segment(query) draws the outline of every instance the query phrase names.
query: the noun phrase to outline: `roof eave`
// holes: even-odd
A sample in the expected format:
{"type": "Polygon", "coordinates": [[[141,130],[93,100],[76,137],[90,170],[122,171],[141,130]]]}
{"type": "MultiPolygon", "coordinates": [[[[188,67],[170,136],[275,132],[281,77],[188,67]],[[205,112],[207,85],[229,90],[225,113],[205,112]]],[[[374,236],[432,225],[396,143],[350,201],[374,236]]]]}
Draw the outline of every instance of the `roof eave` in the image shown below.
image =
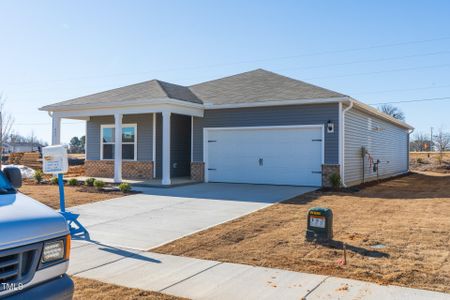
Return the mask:
{"type": "Polygon", "coordinates": [[[146,105],[169,104],[174,104],[183,106],[199,108],[203,108],[203,104],[186,101],[172,98],[159,98],[157,99],[136,99],[131,101],[111,103],[90,103],[86,104],[66,105],[49,105],[39,108],[40,111],[57,112],[77,110],[102,109],[109,108],[119,108],[137,106],[146,105]]]}
{"type": "Polygon", "coordinates": [[[414,130],[414,127],[407,123],[403,121],[397,119],[384,113],[373,107],[360,101],[353,98],[349,97],[349,100],[355,102],[353,103],[361,109],[369,113],[377,116],[397,125],[410,130],[414,130]]]}
{"type": "Polygon", "coordinates": [[[252,102],[231,103],[221,104],[208,103],[204,103],[204,109],[215,109],[238,108],[242,108],[272,106],[300,105],[315,104],[320,104],[337,103],[345,101],[349,101],[349,96],[343,96],[341,97],[319,98],[302,99],[282,100],[275,100],[277,99],[252,102]]]}

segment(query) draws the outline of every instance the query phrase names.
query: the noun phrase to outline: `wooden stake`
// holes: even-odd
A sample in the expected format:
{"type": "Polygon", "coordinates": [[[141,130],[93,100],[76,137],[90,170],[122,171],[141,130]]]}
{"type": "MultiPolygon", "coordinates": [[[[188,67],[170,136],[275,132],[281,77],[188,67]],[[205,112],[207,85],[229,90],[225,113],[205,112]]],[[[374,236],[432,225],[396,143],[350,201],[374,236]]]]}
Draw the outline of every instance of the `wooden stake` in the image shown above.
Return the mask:
{"type": "Polygon", "coordinates": [[[346,245],[344,242],[343,244],[344,258],[343,265],[346,265],[347,263],[347,256],[346,249],[346,245]]]}

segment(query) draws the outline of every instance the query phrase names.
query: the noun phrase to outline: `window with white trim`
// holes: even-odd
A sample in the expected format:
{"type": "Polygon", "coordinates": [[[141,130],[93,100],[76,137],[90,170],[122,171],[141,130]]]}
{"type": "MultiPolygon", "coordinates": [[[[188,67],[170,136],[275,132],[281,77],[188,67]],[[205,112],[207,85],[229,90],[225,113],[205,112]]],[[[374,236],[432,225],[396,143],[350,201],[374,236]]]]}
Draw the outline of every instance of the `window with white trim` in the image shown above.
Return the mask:
{"type": "MultiPolygon", "coordinates": [[[[122,160],[137,160],[137,124],[122,124],[122,160]]],[[[115,153],[115,125],[101,125],[101,147],[100,151],[102,160],[113,160],[115,153]]]]}

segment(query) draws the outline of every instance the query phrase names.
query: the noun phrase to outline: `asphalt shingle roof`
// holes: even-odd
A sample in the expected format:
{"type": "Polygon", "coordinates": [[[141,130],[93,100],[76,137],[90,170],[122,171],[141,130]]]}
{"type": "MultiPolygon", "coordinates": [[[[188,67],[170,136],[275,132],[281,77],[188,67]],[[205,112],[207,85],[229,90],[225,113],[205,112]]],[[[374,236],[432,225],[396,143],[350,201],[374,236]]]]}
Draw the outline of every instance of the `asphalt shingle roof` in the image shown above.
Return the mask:
{"type": "Polygon", "coordinates": [[[132,101],[146,99],[150,100],[155,99],[161,99],[170,98],[200,104],[203,102],[197,98],[188,87],[178,85],[157,80],[151,80],[122,87],[86,96],[76,98],[49,105],[43,108],[62,107],[67,106],[89,104],[99,104],[103,103],[107,104],[122,103],[129,101],[132,101]]]}
{"type": "Polygon", "coordinates": [[[257,102],[267,101],[282,100],[315,99],[320,98],[342,97],[345,95],[332,91],[297,80],[268,71],[261,69],[255,70],[235,75],[190,86],[190,89],[205,103],[221,104],[257,102]]]}
{"type": "Polygon", "coordinates": [[[243,103],[282,100],[316,99],[321,98],[343,97],[345,95],[300,81],[261,69],[255,70],[243,73],[186,87],[158,80],[152,80],[118,88],[49,105],[42,108],[44,110],[48,110],[75,105],[104,104],[123,103],[142,100],[150,101],[153,99],[175,99],[193,103],[224,104],[243,103]]]}

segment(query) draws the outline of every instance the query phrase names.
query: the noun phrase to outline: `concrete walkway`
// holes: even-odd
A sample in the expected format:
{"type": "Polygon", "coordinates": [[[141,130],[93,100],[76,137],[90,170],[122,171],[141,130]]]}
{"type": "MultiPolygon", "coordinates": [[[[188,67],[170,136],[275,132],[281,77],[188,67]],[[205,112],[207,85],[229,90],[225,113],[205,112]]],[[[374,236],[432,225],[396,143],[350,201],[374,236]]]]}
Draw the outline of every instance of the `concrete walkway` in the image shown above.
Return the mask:
{"type": "Polygon", "coordinates": [[[144,193],[72,207],[69,211],[80,214],[79,220],[88,230],[93,241],[112,246],[123,247],[132,249],[147,250],[191,234],[242,216],[276,203],[316,189],[311,187],[278,186],[260,185],[204,183],[194,185],[166,188],[139,188],[144,193]]]}
{"type": "Polygon", "coordinates": [[[287,299],[377,299],[403,299],[414,300],[418,299],[437,300],[450,299],[450,294],[439,293],[393,286],[382,286],[365,282],[339,278],[244,265],[173,256],[135,250],[127,250],[90,243],[82,243],[75,241],[73,243],[69,274],[77,276],[128,287],[160,292],[171,295],[193,299],[287,299]]]}

